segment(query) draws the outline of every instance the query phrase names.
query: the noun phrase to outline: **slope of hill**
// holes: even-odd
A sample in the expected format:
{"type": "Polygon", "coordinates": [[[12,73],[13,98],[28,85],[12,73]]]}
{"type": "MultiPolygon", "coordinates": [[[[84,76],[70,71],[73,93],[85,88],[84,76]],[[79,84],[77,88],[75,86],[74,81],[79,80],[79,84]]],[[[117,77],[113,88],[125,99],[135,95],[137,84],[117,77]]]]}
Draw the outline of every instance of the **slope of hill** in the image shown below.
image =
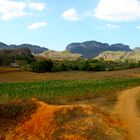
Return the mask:
{"type": "Polygon", "coordinates": [[[90,58],[96,57],[96,56],[105,51],[131,51],[130,47],[128,45],[120,44],[122,43],[114,44],[110,45],[106,43],[103,43],[95,41],[86,41],[88,42],[78,43],[72,43],[67,46],[66,49],[67,50],[73,53],[78,53],[82,55],[83,57],[90,58]]]}
{"type": "Polygon", "coordinates": [[[18,49],[10,50],[1,50],[0,53],[0,57],[10,57],[8,58],[12,57],[23,56],[32,56],[31,52],[29,48],[16,48],[18,49]]]}
{"type": "Polygon", "coordinates": [[[62,61],[63,60],[77,60],[82,58],[83,57],[79,54],[72,54],[71,52],[67,51],[58,51],[51,50],[47,51],[43,53],[37,55],[35,56],[40,57],[45,59],[49,59],[62,61]]]}
{"type": "Polygon", "coordinates": [[[29,48],[32,53],[36,54],[43,53],[43,52],[49,50],[47,48],[38,46],[36,45],[27,44],[15,45],[8,45],[1,42],[0,43],[0,50],[8,49],[12,49],[23,48],[29,48]]]}
{"type": "Polygon", "coordinates": [[[0,50],[0,66],[6,66],[19,67],[21,65],[25,65],[23,64],[27,65],[26,64],[31,62],[35,59],[34,58],[29,48],[16,48],[18,49],[9,50],[11,49],[0,50]],[[16,62],[18,61],[19,63],[16,62]]]}
{"type": "Polygon", "coordinates": [[[133,51],[129,52],[124,52],[126,51],[122,52],[124,51],[120,52],[122,51],[113,52],[111,51],[108,51],[104,52],[100,54],[95,58],[100,59],[115,61],[123,61],[127,60],[140,61],[140,52],[136,51],[138,52],[133,51]]]}
{"type": "Polygon", "coordinates": [[[132,50],[136,52],[139,51],[140,53],[140,47],[137,47],[132,50]]]}

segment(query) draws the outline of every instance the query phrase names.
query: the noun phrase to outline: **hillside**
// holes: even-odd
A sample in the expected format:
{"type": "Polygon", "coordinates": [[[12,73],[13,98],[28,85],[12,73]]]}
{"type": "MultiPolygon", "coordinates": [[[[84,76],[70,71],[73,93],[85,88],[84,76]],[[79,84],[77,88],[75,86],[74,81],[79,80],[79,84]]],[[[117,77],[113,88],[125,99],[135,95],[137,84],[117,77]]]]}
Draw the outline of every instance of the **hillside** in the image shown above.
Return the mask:
{"type": "Polygon", "coordinates": [[[8,45],[1,42],[0,43],[0,50],[9,49],[7,50],[11,49],[9,50],[13,49],[22,48],[29,48],[32,53],[37,54],[41,53],[48,50],[47,48],[36,45],[27,44],[15,45],[16,44],[8,45]]]}
{"type": "Polygon", "coordinates": [[[47,59],[58,60],[60,61],[65,60],[77,60],[81,58],[81,55],[79,54],[73,54],[68,51],[58,51],[50,50],[48,51],[47,51],[43,53],[37,55],[35,56],[39,57],[47,59]]]}
{"type": "Polygon", "coordinates": [[[127,45],[126,45],[119,43],[110,45],[106,43],[103,43],[95,41],[86,41],[88,42],[78,43],[72,43],[67,46],[66,49],[67,50],[73,53],[78,53],[82,55],[84,57],[88,58],[92,58],[97,56],[101,53],[105,51],[131,51],[130,47],[127,45]]]}
{"type": "Polygon", "coordinates": [[[9,50],[11,49],[0,50],[0,66],[10,66],[10,65],[15,67],[19,67],[20,64],[23,63],[21,64],[26,64],[31,62],[35,59],[34,58],[29,48],[16,48],[18,49],[9,50]],[[19,61],[19,65],[18,63],[19,61]]]}
{"type": "Polygon", "coordinates": [[[115,61],[122,61],[129,60],[140,61],[140,51],[134,52],[136,51],[126,52],[125,51],[123,52],[119,51],[115,52],[109,51],[105,51],[107,52],[104,52],[100,54],[95,58],[100,59],[115,61]]]}
{"type": "Polygon", "coordinates": [[[140,47],[137,47],[132,50],[136,52],[139,51],[140,53],[140,47]]]}
{"type": "Polygon", "coordinates": [[[26,48],[16,48],[18,49],[10,50],[1,50],[0,52],[0,56],[2,57],[6,56],[4,57],[8,56],[6,57],[11,57],[24,56],[31,56],[32,55],[30,49],[26,48]]]}

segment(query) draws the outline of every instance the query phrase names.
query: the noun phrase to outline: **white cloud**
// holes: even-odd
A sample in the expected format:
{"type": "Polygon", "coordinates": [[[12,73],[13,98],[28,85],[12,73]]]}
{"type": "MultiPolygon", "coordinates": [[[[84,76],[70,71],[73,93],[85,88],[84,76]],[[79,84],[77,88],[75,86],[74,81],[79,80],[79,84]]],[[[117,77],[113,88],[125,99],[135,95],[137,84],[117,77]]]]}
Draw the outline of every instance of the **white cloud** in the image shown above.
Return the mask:
{"type": "Polygon", "coordinates": [[[79,15],[78,15],[76,10],[74,9],[70,9],[68,10],[67,10],[62,13],[62,17],[66,20],[76,21],[80,19],[79,15]]]}
{"type": "Polygon", "coordinates": [[[29,31],[30,30],[34,30],[46,27],[47,25],[47,23],[45,22],[37,22],[35,23],[34,23],[30,25],[27,27],[29,31]]]}
{"type": "Polygon", "coordinates": [[[19,17],[26,15],[26,12],[25,14],[24,10],[26,6],[27,5],[23,2],[17,2],[5,0],[0,0],[0,18],[4,20],[8,20],[19,17]]]}
{"type": "Polygon", "coordinates": [[[37,3],[33,2],[30,2],[28,5],[30,9],[39,11],[43,11],[45,8],[45,4],[44,3],[36,2],[37,3]]]}
{"type": "Polygon", "coordinates": [[[43,3],[33,2],[35,3],[29,2],[22,2],[11,0],[0,0],[0,19],[6,20],[10,20],[12,19],[21,17],[26,15],[30,15],[32,9],[33,10],[40,11],[44,10],[45,6],[45,4],[43,3]],[[28,11],[28,12],[26,11],[27,9],[28,11]]]}
{"type": "Polygon", "coordinates": [[[91,12],[90,15],[97,17],[97,18],[111,21],[132,21],[138,19],[140,19],[140,1],[138,0],[100,0],[97,6],[94,11],[95,12],[91,12]]]}

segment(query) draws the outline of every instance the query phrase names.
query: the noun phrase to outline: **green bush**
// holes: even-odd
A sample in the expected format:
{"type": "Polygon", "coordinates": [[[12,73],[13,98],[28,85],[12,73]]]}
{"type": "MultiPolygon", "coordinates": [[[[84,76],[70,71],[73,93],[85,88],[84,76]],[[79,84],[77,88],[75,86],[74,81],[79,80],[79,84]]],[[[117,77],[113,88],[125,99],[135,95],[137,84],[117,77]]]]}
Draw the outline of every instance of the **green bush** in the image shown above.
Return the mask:
{"type": "Polygon", "coordinates": [[[21,61],[19,60],[26,61],[27,64],[29,64],[36,61],[34,57],[32,56],[26,56],[22,55],[24,56],[18,56],[14,59],[19,61],[21,61]]]}
{"type": "Polygon", "coordinates": [[[82,59],[84,60],[68,61],[39,61],[32,64],[31,67],[34,72],[50,72],[67,71],[71,71],[75,70],[80,71],[110,71],[124,69],[131,68],[140,67],[140,62],[136,62],[129,60],[123,62],[119,61],[120,62],[110,61],[99,60],[93,59],[84,59],[86,60],[82,59]]]}
{"type": "Polygon", "coordinates": [[[53,62],[49,61],[37,61],[39,62],[34,62],[31,64],[31,68],[33,72],[40,72],[38,73],[44,72],[48,72],[52,71],[53,66],[53,62]]]}

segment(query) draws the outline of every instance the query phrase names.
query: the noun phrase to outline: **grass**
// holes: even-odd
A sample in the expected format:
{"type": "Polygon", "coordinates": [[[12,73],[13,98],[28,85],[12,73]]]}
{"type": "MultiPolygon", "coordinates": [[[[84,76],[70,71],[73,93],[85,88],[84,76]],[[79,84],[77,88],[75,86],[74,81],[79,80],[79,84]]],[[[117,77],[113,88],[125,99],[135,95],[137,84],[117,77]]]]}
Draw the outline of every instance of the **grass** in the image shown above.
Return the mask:
{"type": "Polygon", "coordinates": [[[37,98],[46,101],[54,103],[54,101],[57,105],[57,101],[68,99],[71,100],[85,99],[89,99],[95,97],[105,96],[115,92],[122,89],[128,88],[134,86],[140,85],[140,78],[129,78],[125,79],[114,79],[94,80],[88,80],[84,81],[78,80],[54,80],[37,82],[17,83],[0,83],[0,95],[1,97],[5,97],[9,100],[10,99],[24,99],[37,98]]]}
{"type": "Polygon", "coordinates": [[[108,114],[104,113],[99,109],[94,107],[95,106],[74,106],[70,108],[62,108],[62,109],[55,112],[54,114],[54,118],[56,126],[57,126],[55,130],[52,135],[54,139],[58,140],[61,139],[65,140],[67,139],[72,140],[70,139],[83,140],[87,139],[90,140],[115,140],[119,138],[120,140],[120,134],[124,132],[119,132],[120,128],[118,127],[119,125],[118,121],[116,120],[113,121],[117,123],[115,124],[114,124],[111,122],[112,120],[108,114]],[[108,129],[110,131],[110,133],[107,133],[108,129]],[[108,125],[111,129],[110,130],[108,128],[108,125]]]}
{"type": "Polygon", "coordinates": [[[8,131],[10,131],[16,128],[17,125],[23,121],[23,122],[29,119],[32,113],[34,113],[37,107],[36,106],[32,101],[24,101],[26,100],[22,101],[18,100],[19,101],[9,101],[8,103],[4,103],[0,104],[0,140],[2,140],[6,139],[5,137],[8,131]]]}
{"type": "Polygon", "coordinates": [[[6,82],[16,82],[14,83],[21,82],[27,82],[38,81],[55,80],[99,80],[109,78],[137,78],[139,77],[140,79],[140,68],[134,68],[136,69],[120,70],[116,71],[98,72],[90,72],[74,71],[64,72],[46,73],[36,73],[23,71],[7,72],[0,72],[0,83],[6,82]]]}
{"type": "Polygon", "coordinates": [[[32,110],[36,108],[36,105],[30,101],[31,102],[27,101],[14,101],[10,102],[6,104],[1,104],[0,107],[0,120],[1,118],[8,119],[14,119],[12,120],[19,118],[19,116],[26,116],[27,114],[27,112],[31,112],[32,110]]]}

